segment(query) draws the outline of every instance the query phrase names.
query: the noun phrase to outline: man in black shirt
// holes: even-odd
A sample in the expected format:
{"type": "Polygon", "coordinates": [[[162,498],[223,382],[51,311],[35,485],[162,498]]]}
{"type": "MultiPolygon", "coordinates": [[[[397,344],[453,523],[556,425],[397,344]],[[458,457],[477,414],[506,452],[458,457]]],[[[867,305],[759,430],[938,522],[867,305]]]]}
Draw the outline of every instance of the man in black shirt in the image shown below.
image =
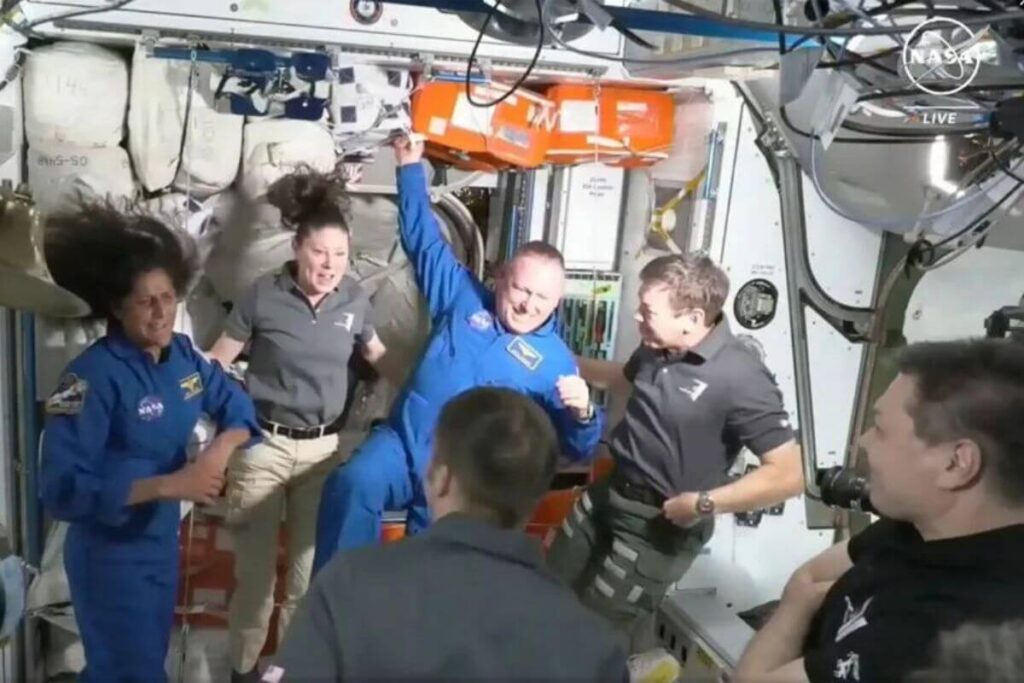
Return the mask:
{"type": "Polygon", "coordinates": [[[436,522],[428,531],[394,544],[369,546],[337,555],[319,573],[291,623],[283,644],[263,680],[285,683],[332,683],[344,681],[590,681],[622,683],[627,679],[626,654],[611,628],[599,617],[588,612],[562,583],[545,569],[541,544],[520,529],[550,485],[560,454],[556,432],[550,418],[530,398],[509,389],[479,388],[462,393],[443,407],[433,441],[433,457],[425,479],[427,500],[436,522]]]}
{"type": "Polygon", "coordinates": [[[874,426],[861,437],[869,472],[871,503],[883,518],[848,542],[834,546],[794,573],[772,618],[752,640],[738,666],[734,681],[896,682],[928,664],[937,635],[965,623],[993,624],[1024,618],[1024,344],[1001,340],[916,344],[906,349],[899,364],[899,374],[875,405],[874,426]]]}
{"type": "Polygon", "coordinates": [[[653,650],[653,615],[670,585],[680,579],[712,534],[714,515],[766,508],[802,492],[801,457],[778,386],[761,360],[730,332],[723,310],[729,284],[726,274],[707,257],[689,254],[656,258],[642,270],[637,320],[643,344],[625,364],[580,359],[581,374],[592,384],[628,396],[624,417],[610,435],[610,450],[615,465],[612,477],[589,488],[580,498],[551,543],[548,561],[557,574],[573,585],[585,603],[614,622],[630,639],[631,650],[646,654],[630,663],[634,681],[670,679],[679,664],[653,650]],[[729,483],[728,472],[744,446],[760,459],[761,467],[729,483]]]}

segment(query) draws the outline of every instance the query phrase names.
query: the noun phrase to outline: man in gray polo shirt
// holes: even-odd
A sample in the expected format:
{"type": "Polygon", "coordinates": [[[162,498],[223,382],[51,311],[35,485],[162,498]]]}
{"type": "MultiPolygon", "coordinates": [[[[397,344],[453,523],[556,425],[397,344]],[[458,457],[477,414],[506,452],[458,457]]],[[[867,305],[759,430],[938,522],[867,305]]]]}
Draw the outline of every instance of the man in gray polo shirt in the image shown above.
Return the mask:
{"type": "Polygon", "coordinates": [[[445,404],[438,419],[424,485],[434,524],[422,533],[397,543],[372,545],[337,553],[317,575],[263,681],[281,683],[336,683],[360,681],[565,681],[623,683],[626,679],[626,651],[607,622],[580,605],[568,588],[546,570],[541,543],[524,533],[523,526],[550,485],[561,453],[552,421],[538,403],[512,389],[488,387],[464,391],[445,404]]]}
{"type": "MultiPolygon", "coordinates": [[[[802,492],[801,455],[774,379],[758,358],[732,335],[722,313],[728,290],[728,278],[709,258],[692,255],[656,258],[644,268],[637,317],[642,345],[625,364],[580,359],[581,373],[591,384],[628,396],[624,417],[611,433],[610,449],[615,465],[613,474],[584,493],[553,540],[548,554],[551,567],[574,587],[584,602],[613,620],[630,635],[634,652],[643,649],[649,623],[668,587],[680,578],[712,535],[714,514],[747,511],[773,505],[802,492]],[[760,459],[761,467],[729,484],[726,476],[743,446],[760,459]]],[[[669,658],[650,656],[633,661],[634,680],[658,680],[679,665],[669,658]]]]}

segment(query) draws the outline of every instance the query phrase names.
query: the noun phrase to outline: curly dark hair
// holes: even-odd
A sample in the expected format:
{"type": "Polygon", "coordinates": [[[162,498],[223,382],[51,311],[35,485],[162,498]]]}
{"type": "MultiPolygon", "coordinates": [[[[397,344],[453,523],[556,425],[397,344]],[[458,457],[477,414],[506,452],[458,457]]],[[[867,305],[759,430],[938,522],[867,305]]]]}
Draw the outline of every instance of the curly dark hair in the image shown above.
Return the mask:
{"type": "Polygon", "coordinates": [[[44,251],[47,265],[55,282],[83,299],[92,308],[89,317],[115,321],[114,311],[131,292],[138,277],[153,270],[162,270],[168,274],[179,297],[185,295],[198,269],[197,253],[194,242],[187,235],[134,207],[119,208],[109,201],[79,199],[75,204],[48,216],[45,225],[44,251]]]}
{"type": "Polygon", "coordinates": [[[268,188],[267,201],[281,211],[285,226],[296,231],[297,241],[301,242],[312,233],[325,227],[337,227],[348,233],[349,229],[346,217],[349,205],[343,178],[335,174],[324,174],[304,165],[276,181],[268,188]]]}

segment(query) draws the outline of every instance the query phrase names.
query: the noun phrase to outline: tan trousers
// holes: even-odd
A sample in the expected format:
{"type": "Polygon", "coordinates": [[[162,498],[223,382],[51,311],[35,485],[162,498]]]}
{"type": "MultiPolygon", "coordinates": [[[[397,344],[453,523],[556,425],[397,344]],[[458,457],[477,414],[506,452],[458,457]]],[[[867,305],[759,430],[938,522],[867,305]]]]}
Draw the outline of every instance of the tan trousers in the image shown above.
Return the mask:
{"type": "Polygon", "coordinates": [[[278,643],[283,636],[298,603],[308,588],[314,552],[316,519],[323,484],[328,474],[351,453],[352,445],[335,435],[307,440],[295,440],[263,431],[264,441],[249,450],[235,452],[228,469],[226,525],[233,535],[235,588],[229,605],[229,648],[232,667],[242,674],[254,668],[265,644],[273,611],[279,527],[284,514],[287,534],[287,574],[283,600],[278,617],[278,643]]]}

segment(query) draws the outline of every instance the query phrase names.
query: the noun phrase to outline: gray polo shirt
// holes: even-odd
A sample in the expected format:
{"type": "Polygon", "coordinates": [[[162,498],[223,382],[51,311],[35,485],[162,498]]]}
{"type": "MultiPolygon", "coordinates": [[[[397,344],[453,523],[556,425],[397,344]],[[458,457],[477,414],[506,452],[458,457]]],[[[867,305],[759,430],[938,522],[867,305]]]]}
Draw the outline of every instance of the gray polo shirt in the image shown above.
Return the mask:
{"type": "Polygon", "coordinates": [[[273,661],[283,672],[281,683],[417,682],[562,683],[627,683],[626,650],[607,621],[581,604],[571,590],[547,570],[540,541],[519,531],[502,529],[457,512],[441,518],[425,532],[397,543],[369,546],[336,555],[317,576],[294,617],[273,661]]]}
{"type": "Polygon", "coordinates": [[[347,276],[314,308],[293,279],[294,263],[289,261],[279,272],[262,276],[236,302],[225,324],[225,333],[235,340],[250,342],[246,384],[260,418],[291,427],[310,427],[332,423],[341,415],[346,400],[349,374],[348,363],[356,341],[363,345],[374,337],[369,298],[359,283],[347,276]]]}
{"type": "Polygon", "coordinates": [[[732,335],[726,321],[720,322],[700,344],[686,352],[671,354],[641,346],[625,364],[624,373],[634,386],[622,420],[611,433],[610,448],[618,469],[629,481],[651,487],[666,496],[711,489],[723,484],[737,455],[745,445],[758,457],[795,438],[780,393],[772,375],[750,349],[732,335]]]}

